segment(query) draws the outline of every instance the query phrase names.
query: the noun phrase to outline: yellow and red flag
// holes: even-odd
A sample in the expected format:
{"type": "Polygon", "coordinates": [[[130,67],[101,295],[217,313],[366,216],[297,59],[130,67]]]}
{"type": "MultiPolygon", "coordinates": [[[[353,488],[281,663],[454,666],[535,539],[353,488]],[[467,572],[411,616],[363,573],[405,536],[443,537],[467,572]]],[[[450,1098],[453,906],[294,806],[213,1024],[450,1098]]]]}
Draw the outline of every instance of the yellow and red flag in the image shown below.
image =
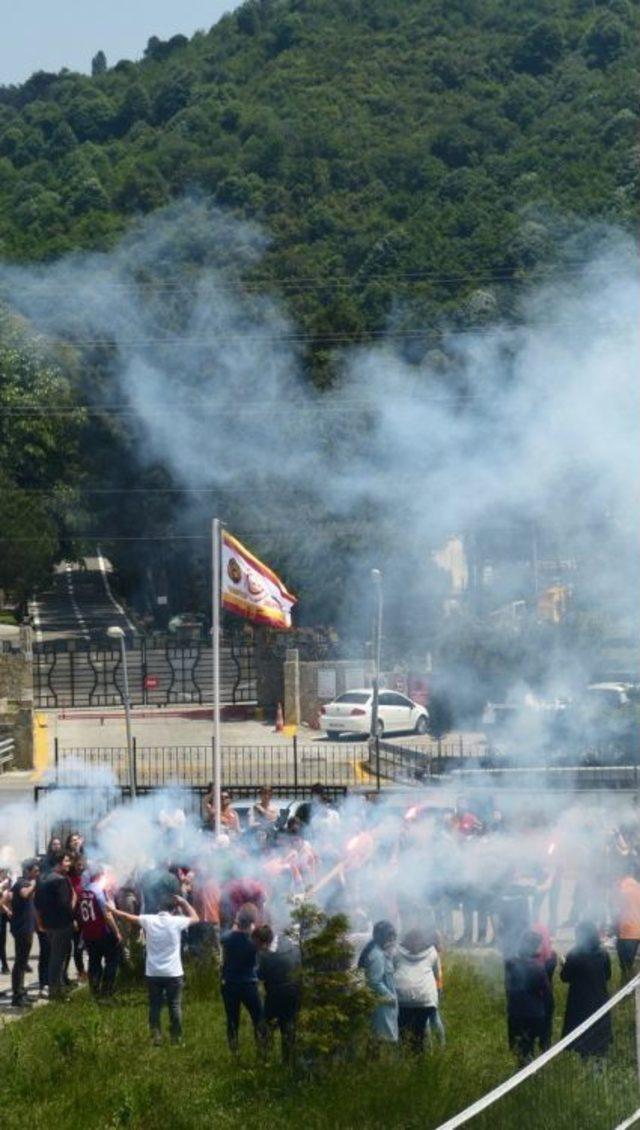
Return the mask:
{"type": "Polygon", "coordinates": [[[222,606],[227,610],[245,617],[254,622],[266,624],[275,628],[287,630],[292,627],[291,610],[297,598],[290,593],[275,572],[257,558],[239,541],[226,531],[221,532],[221,590],[222,606]]]}

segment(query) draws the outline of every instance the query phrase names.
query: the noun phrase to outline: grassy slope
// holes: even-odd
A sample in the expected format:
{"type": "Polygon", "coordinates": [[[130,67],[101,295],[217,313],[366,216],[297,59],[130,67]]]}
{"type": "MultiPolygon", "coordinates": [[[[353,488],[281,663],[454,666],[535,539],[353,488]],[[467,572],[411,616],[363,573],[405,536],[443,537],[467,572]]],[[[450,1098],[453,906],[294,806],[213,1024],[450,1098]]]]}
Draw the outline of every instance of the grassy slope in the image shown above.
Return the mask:
{"type": "MultiPolygon", "coordinates": [[[[505,1045],[504,1007],[498,968],[491,961],[484,976],[459,959],[451,959],[443,1011],[448,1033],[448,1049],[415,1063],[393,1057],[340,1068],[314,1083],[293,1078],[278,1067],[275,1059],[265,1068],[256,1062],[245,1018],[242,1035],[243,1047],[238,1063],[232,1062],[226,1049],[222,1009],[213,987],[191,979],[186,994],[184,1047],[154,1049],[148,1044],[144,992],[138,988],[123,990],[114,1008],[99,1008],[80,992],[68,1006],[45,1008],[0,1034],[0,1103],[4,1130],[84,1129],[116,1126],[155,1127],[160,1123],[175,1130],[211,1124],[221,1128],[252,1120],[275,1130],[297,1124],[307,1127],[398,1127],[429,1130],[510,1074],[514,1065],[505,1045]]],[[[616,1120],[603,1106],[612,1100],[611,1072],[603,1086],[571,1059],[564,1061],[561,1088],[536,1084],[518,1095],[518,1102],[503,1106],[493,1125],[502,1128],[553,1125],[555,1129],[612,1127],[616,1120]]],[[[632,1111],[634,1095],[626,1074],[622,1077],[622,1110],[632,1111]]],[[[564,992],[557,990],[559,1023],[564,992]]]]}

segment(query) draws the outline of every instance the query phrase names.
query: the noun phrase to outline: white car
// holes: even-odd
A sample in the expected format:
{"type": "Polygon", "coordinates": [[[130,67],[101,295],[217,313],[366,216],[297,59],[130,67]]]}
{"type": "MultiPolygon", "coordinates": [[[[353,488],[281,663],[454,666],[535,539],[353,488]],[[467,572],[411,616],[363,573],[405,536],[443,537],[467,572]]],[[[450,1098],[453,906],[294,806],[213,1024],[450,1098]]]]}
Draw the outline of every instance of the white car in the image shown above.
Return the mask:
{"type": "MultiPolygon", "coordinates": [[[[320,725],[330,740],[338,738],[341,733],[369,734],[371,730],[372,704],[373,693],[370,688],[351,690],[341,695],[334,701],[322,707],[320,714],[320,725]]],[[[404,732],[427,733],[429,725],[429,715],[426,708],[414,702],[402,694],[386,689],[380,689],[378,697],[377,735],[404,732]]]]}

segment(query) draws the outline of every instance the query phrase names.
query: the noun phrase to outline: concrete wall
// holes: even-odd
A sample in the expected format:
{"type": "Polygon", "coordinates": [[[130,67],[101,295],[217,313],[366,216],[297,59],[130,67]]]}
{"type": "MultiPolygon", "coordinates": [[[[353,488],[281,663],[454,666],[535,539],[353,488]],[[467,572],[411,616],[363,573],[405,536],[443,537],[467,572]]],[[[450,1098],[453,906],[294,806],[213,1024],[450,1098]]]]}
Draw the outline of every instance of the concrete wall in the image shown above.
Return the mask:
{"type": "Polygon", "coordinates": [[[258,630],[255,633],[255,650],[254,657],[256,677],[256,692],[258,707],[269,717],[275,717],[278,702],[283,703],[285,699],[283,669],[283,661],[275,655],[262,631],[258,630]]]}
{"type": "Polygon", "coordinates": [[[285,722],[298,724],[303,723],[313,728],[318,728],[320,707],[346,691],[354,688],[370,686],[373,674],[373,662],[369,659],[339,660],[306,661],[298,663],[298,707],[295,703],[295,661],[285,662],[285,722]]]}

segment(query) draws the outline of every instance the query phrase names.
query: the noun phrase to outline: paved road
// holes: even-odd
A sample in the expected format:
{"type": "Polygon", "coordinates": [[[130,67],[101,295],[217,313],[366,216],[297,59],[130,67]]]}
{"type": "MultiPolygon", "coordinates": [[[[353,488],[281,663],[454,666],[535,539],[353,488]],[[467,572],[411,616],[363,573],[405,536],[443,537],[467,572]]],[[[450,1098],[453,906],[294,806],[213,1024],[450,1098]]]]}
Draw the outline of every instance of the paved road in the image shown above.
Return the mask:
{"type": "Polygon", "coordinates": [[[112,591],[109,578],[111,565],[99,552],[96,557],[88,557],[77,563],[63,562],[56,566],[51,588],[30,604],[30,611],[33,621],[36,643],[58,640],[78,639],[85,641],[106,640],[106,628],[112,625],[121,626],[128,634],[133,631],[134,626],[112,591]]]}

